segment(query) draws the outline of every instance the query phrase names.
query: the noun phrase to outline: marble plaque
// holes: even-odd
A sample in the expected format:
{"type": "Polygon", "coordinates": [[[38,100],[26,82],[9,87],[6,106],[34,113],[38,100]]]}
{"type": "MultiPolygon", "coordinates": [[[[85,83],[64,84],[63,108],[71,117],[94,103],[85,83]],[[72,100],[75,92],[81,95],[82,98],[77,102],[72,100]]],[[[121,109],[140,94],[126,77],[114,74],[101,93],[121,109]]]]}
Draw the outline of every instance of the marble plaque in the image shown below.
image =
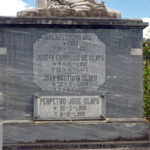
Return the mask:
{"type": "Polygon", "coordinates": [[[104,119],[105,117],[105,100],[104,96],[38,96],[40,97],[35,97],[34,102],[34,119],[37,120],[67,120],[94,119],[104,119]]]}
{"type": "Polygon", "coordinates": [[[105,80],[105,44],[101,41],[100,41],[95,33],[49,33],[42,35],[40,39],[34,43],[34,58],[33,62],[34,68],[34,82],[37,86],[41,88],[42,91],[60,92],[77,92],[92,91],[96,91],[100,86],[104,84],[105,80]]]}

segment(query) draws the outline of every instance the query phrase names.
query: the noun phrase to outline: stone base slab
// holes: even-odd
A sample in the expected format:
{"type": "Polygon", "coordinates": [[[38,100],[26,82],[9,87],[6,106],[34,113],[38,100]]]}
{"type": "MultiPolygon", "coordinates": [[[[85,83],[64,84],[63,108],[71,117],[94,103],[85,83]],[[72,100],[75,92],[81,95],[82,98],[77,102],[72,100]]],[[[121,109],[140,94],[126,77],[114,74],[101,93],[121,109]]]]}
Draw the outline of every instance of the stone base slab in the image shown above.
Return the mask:
{"type": "Polygon", "coordinates": [[[53,121],[52,123],[31,122],[32,123],[8,123],[8,122],[4,124],[4,144],[25,143],[29,143],[50,142],[95,142],[126,141],[130,140],[134,141],[139,140],[148,140],[148,126],[147,122],[130,122],[132,121],[126,122],[121,122],[107,121],[109,122],[103,121],[87,121],[83,122],[79,121],[73,122],[65,121],[67,122],[57,122],[53,121]]]}

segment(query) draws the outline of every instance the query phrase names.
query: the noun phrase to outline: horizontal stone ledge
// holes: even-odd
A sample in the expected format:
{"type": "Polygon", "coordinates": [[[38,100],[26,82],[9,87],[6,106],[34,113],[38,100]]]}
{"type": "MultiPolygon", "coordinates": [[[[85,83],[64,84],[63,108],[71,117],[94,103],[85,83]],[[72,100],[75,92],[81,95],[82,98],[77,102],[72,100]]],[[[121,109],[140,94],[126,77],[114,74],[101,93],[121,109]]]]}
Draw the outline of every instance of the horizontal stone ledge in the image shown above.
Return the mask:
{"type": "Polygon", "coordinates": [[[35,149],[37,150],[42,149],[42,150],[55,148],[55,150],[66,149],[72,150],[76,149],[85,150],[104,150],[136,150],[149,150],[150,145],[150,141],[131,141],[133,142],[128,141],[124,141],[122,142],[90,142],[80,143],[82,142],[74,143],[65,143],[67,142],[59,143],[40,143],[30,144],[32,143],[24,144],[4,144],[3,150],[16,150],[14,149],[20,150],[24,149],[25,150],[35,149]]]}
{"type": "Polygon", "coordinates": [[[51,124],[36,123],[20,124],[22,123],[10,124],[4,124],[3,128],[4,134],[4,142],[5,144],[10,143],[28,143],[49,142],[65,142],[63,141],[70,142],[94,142],[115,141],[125,141],[130,140],[134,141],[139,140],[148,140],[148,124],[146,123],[138,123],[140,122],[134,123],[100,123],[96,122],[86,123],[76,123],[73,122],[69,123],[49,123],[51,124]]]}
{"type": "Polygon", "coordinates": [[[105,120],[94,120],[78,121],[80,120],[76,121],[77,120],[71,121],[72,120],[68,121],[41,121],[25,120],[3,120],[3,124],[55,124],[53,123],[58,124],[63,124],[67,123],[68,125],[68,123],[81,124],[91,124],[100,123],[98,124],[103,123],[148,123],[148,121],[144,118],[108,118],[105,120]]]}
{"type": "Polygon", "coordinates": [[[66,17],[53,17],[49,18],[43,17],[32,17],[34,18],[28,17],[23,17],[25,18],[19,17],[0,17],[0,27],[35,27],[33,28],[42,27],[55,27],[53,28],[60,27],[64,27],[79,28],[84,27],[93,28],[91,27],[98,28],[137,28],[142,29],[148,26],[148,23],[144,23],[142,20],[138,19],[110,19],[92,18],[86,18],[76,17],[72,18],[66,17]]]}

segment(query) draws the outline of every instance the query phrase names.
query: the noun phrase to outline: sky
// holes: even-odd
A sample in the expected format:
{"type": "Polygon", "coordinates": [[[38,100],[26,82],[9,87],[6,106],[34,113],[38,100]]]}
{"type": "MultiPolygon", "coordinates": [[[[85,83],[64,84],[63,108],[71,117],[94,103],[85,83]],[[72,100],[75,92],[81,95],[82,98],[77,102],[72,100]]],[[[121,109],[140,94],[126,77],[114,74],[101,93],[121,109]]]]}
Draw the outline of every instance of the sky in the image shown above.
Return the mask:
{"type": "MultiPolygon", "coordinates": [[[[122,17],[123,18],[138,18],[143,19],[144,17],[144,21],[149,22],[150,24],[150,0],[102,0],[106,2],[106,6],[110,8],[113,8],[121,11],[122,17]]],[[[15,16],[18,11],[28,9],[35,8],[36,6],[36,0],[0,0],[0,16],[15,16]]],[[[148,32],[146,31],[150,29],[150,26],[149,29],[144,30],[144,32],[148,32]]]]}

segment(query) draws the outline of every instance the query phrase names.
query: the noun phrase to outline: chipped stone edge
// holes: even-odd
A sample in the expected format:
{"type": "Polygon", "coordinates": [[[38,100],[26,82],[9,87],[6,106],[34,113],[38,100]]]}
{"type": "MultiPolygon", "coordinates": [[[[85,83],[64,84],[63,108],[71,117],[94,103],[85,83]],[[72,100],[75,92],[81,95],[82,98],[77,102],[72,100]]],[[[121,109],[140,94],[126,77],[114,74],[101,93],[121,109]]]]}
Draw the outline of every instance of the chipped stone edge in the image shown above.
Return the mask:
{"type": "Polygon", "coordinates": [[[67,123],[82,124],[88,124],[103,123],[148,123],[148,121],[144,118],[122,118],[124,119],[120,118],[108,118],[105,120],[95,120],[79,121],[74,120],[76,121],[40,121],[24,120],[7,120],[3,121],[3,124],[60,124],[65,123],[69,124],[67,123]]]}

